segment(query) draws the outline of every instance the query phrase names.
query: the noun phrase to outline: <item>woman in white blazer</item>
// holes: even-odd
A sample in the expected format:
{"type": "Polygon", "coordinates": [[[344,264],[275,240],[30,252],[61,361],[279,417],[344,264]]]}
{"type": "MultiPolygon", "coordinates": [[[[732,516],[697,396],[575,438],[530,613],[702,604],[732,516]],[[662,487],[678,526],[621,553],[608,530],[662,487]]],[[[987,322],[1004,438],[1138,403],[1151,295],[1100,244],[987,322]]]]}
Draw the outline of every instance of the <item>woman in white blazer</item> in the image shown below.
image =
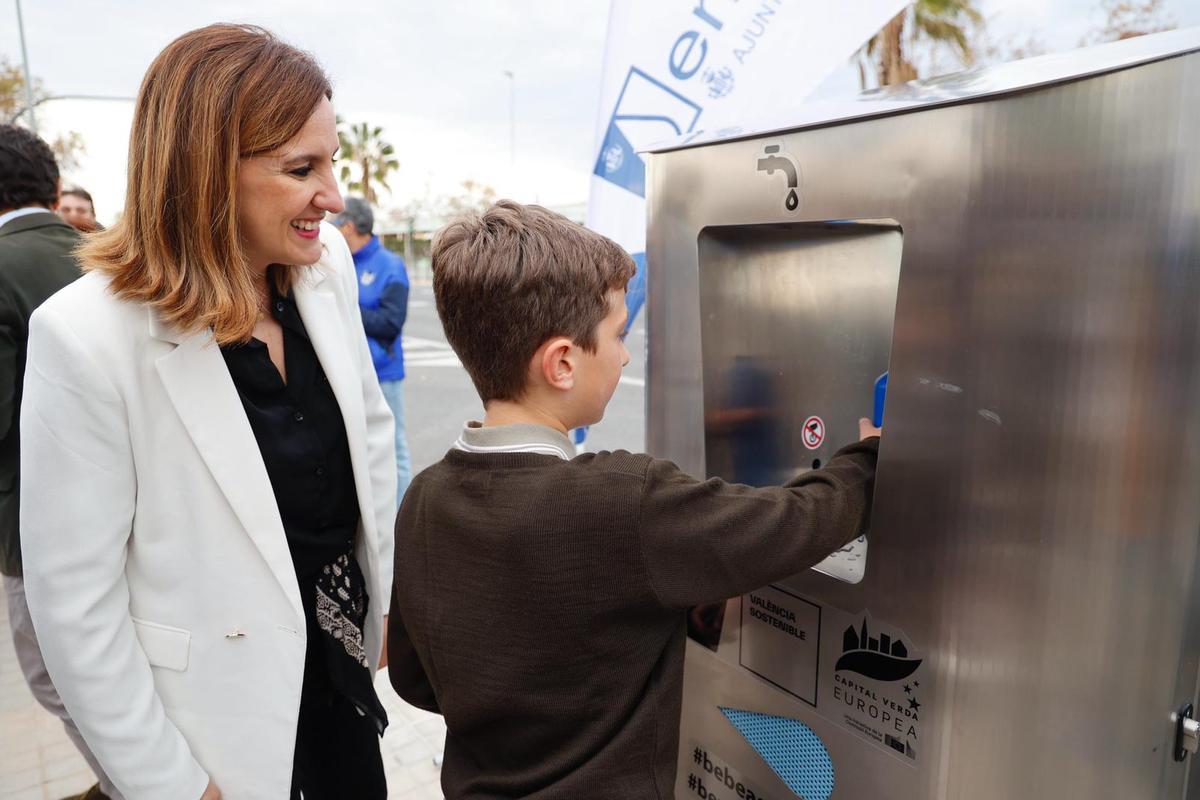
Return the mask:
{"type": "Polygon", "coordinates": [[[133,125],[126,210],[117,225],[92,237],[79,253],[86,275],[44,303],[32,319],[21,429],[21,520],[27,598],[51,677],[92,751],[127,800],[384,798],[378,737],[387,721],[370,684],[381,657],[384,612],[390,592],[395,485],[392,419],[378,386],[359,316],[353,260],[340,233],[320,220],[342,208],[331,161],[338,147],[329,81],[312,58],[254,27],[218,25],[187,33],[168,46],[150,67],[140,91],[133,125]]]}

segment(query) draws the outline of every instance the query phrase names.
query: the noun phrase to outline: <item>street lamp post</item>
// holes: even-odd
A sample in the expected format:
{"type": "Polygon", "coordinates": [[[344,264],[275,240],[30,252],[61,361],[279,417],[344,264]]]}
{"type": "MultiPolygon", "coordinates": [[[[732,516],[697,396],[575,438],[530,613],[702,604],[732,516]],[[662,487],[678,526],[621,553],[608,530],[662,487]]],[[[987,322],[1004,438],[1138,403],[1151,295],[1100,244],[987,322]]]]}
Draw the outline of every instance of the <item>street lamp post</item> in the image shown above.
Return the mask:
{"type": "Polygon", "coordinates": [[[29,113],[29,121],[31,130],[37,134],[37,124],[34,109],[35,104],[33,96],[32,77],[28,56],[23,23],[23,19],[20,0],[15,0],[20,41],[22,53],[27,108],[29,113]]]}
{"type": "Polygon", "coordinates": [[[78,94],[45,96],[35,100],[33,91],[32,72],[30,67],[23,23],[23,18],[20,0],[15,0],[19,33],[22,55],[26,101],[25,106],[17,111],[8,122],[13,125],[23,114],[28,114],[30,129],[36,134],[38,130],[35,108],[45,102],[55,100],[88,100],[133,102],[136,98],[125,96],[78,94]]]}

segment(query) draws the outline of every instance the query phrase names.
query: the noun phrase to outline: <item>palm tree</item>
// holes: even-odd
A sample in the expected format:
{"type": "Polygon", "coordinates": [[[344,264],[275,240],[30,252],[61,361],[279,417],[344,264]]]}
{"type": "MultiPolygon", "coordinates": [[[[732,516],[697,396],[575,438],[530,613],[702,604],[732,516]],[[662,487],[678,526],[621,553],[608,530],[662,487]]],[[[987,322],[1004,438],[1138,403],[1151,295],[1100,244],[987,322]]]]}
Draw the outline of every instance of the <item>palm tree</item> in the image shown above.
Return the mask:
{"type": "Polygon", "coordinates": [[[378,126],[372,127],[365,122],[350,126],[348,131],[342,128],[340,117],[338,135],[343,163],[340,173],[340,178],[349,191],[360,193],[370,205],[378,204],[377,185],[390,192],[387,181],[388,175],[399,168],[399,161],[393,157],[394,147],[382,139],[383,129],[378,126]],[[357,180],[350,180],[355,172],[357,166],[357,180]]]}
{"type": "Polygon", "coordinates": [[[868,65],[871,66],[880,86],[893,85],[918,78],[917,68],[906,56],[904,47],[921,40],[950,46],[967,65],[975,58],[969,39],[969,27],[983,24],[983,16],[975,7],[974,0],[917,0],[891,20],[857,54],[861,86],[865,89],[868,85],[868,65]],[[909,25],[913,32],[906,41],[905,30],[909,25]]]}

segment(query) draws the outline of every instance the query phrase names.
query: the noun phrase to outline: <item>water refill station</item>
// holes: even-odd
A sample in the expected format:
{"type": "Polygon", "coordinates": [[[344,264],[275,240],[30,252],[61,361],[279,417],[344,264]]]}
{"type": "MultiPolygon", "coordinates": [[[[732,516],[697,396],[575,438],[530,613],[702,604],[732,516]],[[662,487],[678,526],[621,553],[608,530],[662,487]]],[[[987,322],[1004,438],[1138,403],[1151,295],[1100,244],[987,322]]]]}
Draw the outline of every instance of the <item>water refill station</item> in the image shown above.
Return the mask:
{"type": "Polygon", "coordinates": [[[827,461],[884,394],[885,429],[869,535],[804,573],[690,614],[677,798],[892,800],[1052,798],[1200,798],[1195,731],[1200,645],[1200,103],[1200,28],[1020,62],[868,95],[844,105],[801,107],[792,117],[752,129],[695,134],[649,153],[648,446],[693,473],[757,484],[776,482],[827,461]]]}

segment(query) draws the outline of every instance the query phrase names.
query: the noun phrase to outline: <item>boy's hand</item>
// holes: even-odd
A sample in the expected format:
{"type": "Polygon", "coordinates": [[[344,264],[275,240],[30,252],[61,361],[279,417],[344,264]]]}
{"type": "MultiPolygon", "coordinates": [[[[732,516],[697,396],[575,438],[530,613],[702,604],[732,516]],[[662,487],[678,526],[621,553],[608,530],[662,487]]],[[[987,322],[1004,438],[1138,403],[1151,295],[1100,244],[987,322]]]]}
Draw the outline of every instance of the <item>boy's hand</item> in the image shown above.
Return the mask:
{"type": "Polygon", "coordinates": [[[864,440],[868,438],[881,436],[881,428],[875,427],[870,419],[864,418],[860,418],[859,425],[860,440],[864,440]]]}

